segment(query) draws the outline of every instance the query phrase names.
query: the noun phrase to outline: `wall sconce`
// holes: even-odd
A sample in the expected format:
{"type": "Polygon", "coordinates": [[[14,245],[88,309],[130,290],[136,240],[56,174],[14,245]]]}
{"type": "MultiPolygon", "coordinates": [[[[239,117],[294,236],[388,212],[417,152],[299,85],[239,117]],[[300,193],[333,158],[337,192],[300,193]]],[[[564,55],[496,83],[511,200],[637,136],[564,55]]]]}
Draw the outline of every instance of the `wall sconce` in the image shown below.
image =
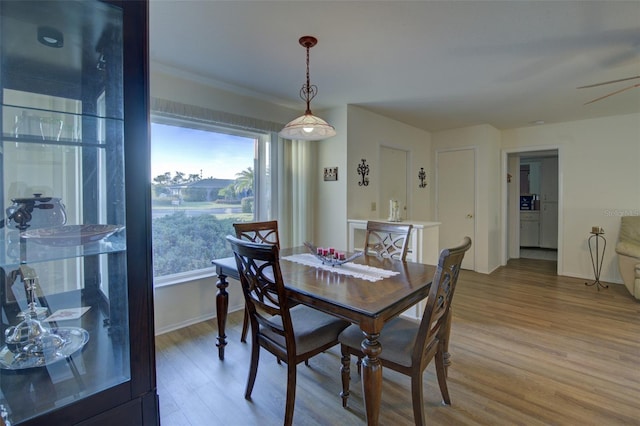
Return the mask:
{"type": "Polygon", "coordinates": [[[366,159],[362,159],[360,165],[359,163],[357,170],[359,176],[360,174],[361,178],[361,179],[358,183],[359,186],[368,186],[369,182],[369,179],[365,176],[368,176],[369,172],[369,167],[366,163],[366,159]]]}
{"type": "Polygon", "coordinates": [[[419,188],[425,188],[427,185],[426,181],[425,183],[426,177],[426,173],[423,167],[421,167],[419,172],[418,174],[418,178],[420,182],[419,184],[419,188]]]}

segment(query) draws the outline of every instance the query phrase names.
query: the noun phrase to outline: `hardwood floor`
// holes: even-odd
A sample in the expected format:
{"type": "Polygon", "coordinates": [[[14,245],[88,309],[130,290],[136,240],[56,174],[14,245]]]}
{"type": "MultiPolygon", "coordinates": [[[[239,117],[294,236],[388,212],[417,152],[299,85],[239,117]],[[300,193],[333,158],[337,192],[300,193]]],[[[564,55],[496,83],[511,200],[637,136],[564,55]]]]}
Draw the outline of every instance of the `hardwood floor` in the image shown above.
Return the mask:
{"type": "Polygon", "coordinates": [[[557,250],[553,249],[535,248],[525,248],[521,247],[519,251],[519,257],[529,259],[548,260],[552,261],[557,262],[557,250]]]}
{"type": "MultiPolygon", "coordinates": [[[[584,285],[585,280],[555,276],[556,262],[519,258],[489,275],[462,270],[453,302],[454,313],[450,348],[452,359],[448,381],[452,406],[442,406],[433,364],[429,366],[424,374],[425,414],[430,425],[640,425],[640,304],[631,297],[623,286],[614,284],[600,291],[584,285]]],[[[156,337],[158,391],[163,426],[256,425],[278,425],[283,422],[286,387],[286,366],[277,364],[274,358],[263,350],[252,402],[243,399],[251,346],[239,342],[242,320],[242,311],[230,314],[225,361],[218,361],[215,343],[217,328],[214,319],[156,337]]],[[[339,347],[311,359],[309,367],[299,365],[294,425],[363,425],[365,420],[360,379],[353,364],[349,409],[341,408],[339,347]]],[[[413,425],[409,378],[387,369],[383,371],[384,379],[380,425],[413,425]]]]}

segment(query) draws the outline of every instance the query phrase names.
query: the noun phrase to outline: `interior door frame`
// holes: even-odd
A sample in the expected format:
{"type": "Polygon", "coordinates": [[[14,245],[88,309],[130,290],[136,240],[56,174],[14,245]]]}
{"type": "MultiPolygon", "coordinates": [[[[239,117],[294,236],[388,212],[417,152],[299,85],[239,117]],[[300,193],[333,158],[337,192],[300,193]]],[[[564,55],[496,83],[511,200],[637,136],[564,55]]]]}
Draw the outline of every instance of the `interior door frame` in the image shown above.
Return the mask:
{"type": "MultiPolygon", "coordinates": [[[[477,250],[478,244],[475,244],[477,231],[477,219],[479,186],[478,173],[478,150],[477,146],[465,146],[463,147],[436,149],[435,152],[435,197],[435,201],[434,205],[436,221],[442,222],[439,217],[439,155],[446,152],[450,152],[471,150],[473,152],[474,160],[474,183],[473,187],[474,193],[473,218],[473,234],[471,237],[474,243],[469,250],[473,250],[473,271],[477,271],[477,250]]],[[[439,247],[439,250],[441,250],[446,247],[439,247]]]]}
{"type": "Polygon", "coordinates": [[[501,244],[501,257],[503,266],[507,264],[508,258],[508,241],[509,237],[508,230],[509,219],[508,204],[508,184],[507,180],[508,168],[508,156],[511,154],[518,154],[531,152],[557,150],[558,154],[558,239],[557,262],[557,275],[563,275],[563,221],[562,221],[564,205],[563,186],[563,151],[561,146],[555,145],[546,145],[542,146],[533,146],[502,149],[502,155],[501,176],[502,188],[501,203],[502,217],[501,230],[503,238],[501,244]]]}

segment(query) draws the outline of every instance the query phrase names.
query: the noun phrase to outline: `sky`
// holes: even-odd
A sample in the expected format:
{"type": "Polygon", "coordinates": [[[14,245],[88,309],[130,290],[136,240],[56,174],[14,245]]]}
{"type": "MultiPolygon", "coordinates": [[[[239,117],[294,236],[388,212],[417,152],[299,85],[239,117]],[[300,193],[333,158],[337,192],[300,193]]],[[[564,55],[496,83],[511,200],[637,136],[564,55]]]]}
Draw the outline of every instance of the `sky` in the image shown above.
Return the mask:
{"type": "Polygon", "coordinates": [[[255,139],[161,124],[151,123],[151,179],[170,171],[172,178],[177,171],[183,172],[187,178],[190,174],[201,174],[202,178],[235,179],[237,173],[254,166],[254,149],[255,139]]]}

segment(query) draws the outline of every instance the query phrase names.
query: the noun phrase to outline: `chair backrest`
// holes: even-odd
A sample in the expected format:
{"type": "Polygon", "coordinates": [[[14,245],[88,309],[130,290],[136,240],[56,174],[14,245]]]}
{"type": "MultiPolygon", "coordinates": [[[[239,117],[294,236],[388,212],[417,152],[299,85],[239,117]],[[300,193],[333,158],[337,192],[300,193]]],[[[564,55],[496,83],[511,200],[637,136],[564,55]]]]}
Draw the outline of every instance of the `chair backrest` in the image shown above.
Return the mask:
{"type": "Polygon", "coordinates": [[[253,330],[257,330],[258,324],[268,327],[276,333],[284,336],[287,346],[287,350],[291,349],[295,350],[293,334],[293,329],[289,312],[289,307],[286,290],[283,282],[279,259],[279,247],[274,244],[253,242],[239,239],[230,235],[226,237],[234,253],[245,300],[253,330]]]}
{"type": "Polygon", "coordinates": [[[382,222],[368,221],[365,236],[365,254],[373,254],[380,257],[386,257],[405,261],[408,250],[409,235],[412,229],[412,224],[393,224],[382,222]]]}
{"type": "Polygon", "coordinates": [[[462,262],[465,254],[472,244],[470,237],[465,237],[460,245],[453,248],[443,249],[440,253],[438,264],[434,275],[423,316],[421,321],[412,356],[414,362],[420,360],[425,349],[425,345],[429,345],[438,334],[443,332],[457,282],[462,262]]]}
{"type": "Polygon", "coordinates": [[[280,245],[278,231],[278,223],[275,221],[251,222],[242,222],[233,224],[236,234],[236,238],[246,240],[253,242],[271,244],[278,246],[280,249],[280,245]]]}

